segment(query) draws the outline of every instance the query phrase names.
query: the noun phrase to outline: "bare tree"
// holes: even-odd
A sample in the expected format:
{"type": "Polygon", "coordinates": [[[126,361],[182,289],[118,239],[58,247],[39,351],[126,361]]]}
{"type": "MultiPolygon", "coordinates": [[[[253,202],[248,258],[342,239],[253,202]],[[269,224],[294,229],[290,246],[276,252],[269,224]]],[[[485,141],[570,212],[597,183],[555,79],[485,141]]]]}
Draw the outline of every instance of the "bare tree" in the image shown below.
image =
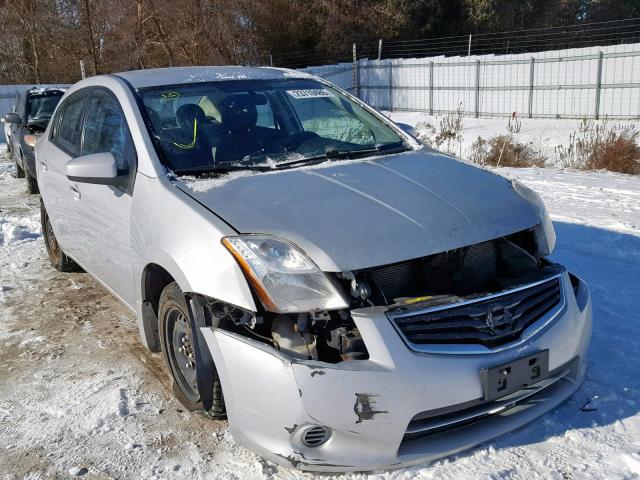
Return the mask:
{"type": "Polygon", "coordinates": [[[372,42],[380,38],[393,39],[455,34],[464,31],[495,30],[519,28],[534,18],[536,27],[575,22],[577,17],[593,22],[616,15],[636,15],[637,0],[303,0],[0,0],[0,83],[74,82],[80,78],[79,62],[84,61],[92,75],[132,69],[187,65],[241,64],[265,64],[269,54],[306,50],[330,61],[348,52],[352,43],[372,42]]]}

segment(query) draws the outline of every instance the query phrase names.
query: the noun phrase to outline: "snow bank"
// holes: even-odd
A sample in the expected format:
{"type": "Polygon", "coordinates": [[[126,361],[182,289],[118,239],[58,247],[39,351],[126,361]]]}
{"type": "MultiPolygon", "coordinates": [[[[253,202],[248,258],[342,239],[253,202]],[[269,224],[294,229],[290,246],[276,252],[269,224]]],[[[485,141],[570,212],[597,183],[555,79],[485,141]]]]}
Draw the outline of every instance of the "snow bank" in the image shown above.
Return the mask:
{"type": "MultiPolygon", "coordinates": [[[[556,147],[562,145],[567,146],[570,142],[570,136],[578,131],[580,120],[570,119],[531,119],[517,117],[521,124],[520,132],[514,134],[515,140],[522,143],[529,143],[546,157],[548,166],[556,166],[558,161],[555,151],[556,147]]],[[[479,136],[487,140],[495,136],[507,134],[508,118],[485,118],[463,117],[462,139],[455,149],[455,154],[463,158],[468,158],[473,143],[479,136]]],[[[437,128],[442,117],[438,116],[432,116],[418,112],[383,112],[394,121],[414,126],[416,134],[425,133],[424,124],[429,124],[437,128]]],[[[608,125],[637,125],[637,122],[622,120],[611,120],[608,125]]]]}
{"type": "Polygon", "coordinates": [[[0,213],[0,245],[7,246],[12,243],[24,241],[30,241],[41,237],[40,226],[36,224],[28,218],[15,218],[17,217],[4,218],[0,213]]]}

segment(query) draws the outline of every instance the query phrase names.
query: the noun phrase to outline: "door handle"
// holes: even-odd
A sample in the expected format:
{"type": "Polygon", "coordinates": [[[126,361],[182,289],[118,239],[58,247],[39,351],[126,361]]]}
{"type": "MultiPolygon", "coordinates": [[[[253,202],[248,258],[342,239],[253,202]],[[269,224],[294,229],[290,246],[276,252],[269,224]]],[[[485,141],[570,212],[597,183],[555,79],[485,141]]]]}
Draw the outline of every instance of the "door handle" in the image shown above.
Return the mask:
{"type": "Polygon", "coordinates": [[[71,185],[70,188],[73,193],[73,197],[76,201],[80,199],[81,197],[81,193],[77,185],[71,185]]]}

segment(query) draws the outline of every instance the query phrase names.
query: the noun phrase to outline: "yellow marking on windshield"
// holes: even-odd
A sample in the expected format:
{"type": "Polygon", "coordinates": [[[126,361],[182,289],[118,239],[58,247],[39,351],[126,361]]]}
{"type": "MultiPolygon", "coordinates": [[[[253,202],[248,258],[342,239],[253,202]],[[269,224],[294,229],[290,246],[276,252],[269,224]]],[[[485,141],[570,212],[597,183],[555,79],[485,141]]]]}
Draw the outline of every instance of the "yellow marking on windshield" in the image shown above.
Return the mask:
{"type": "Polygon", "coordinates": [[[196,142],[197,136],[197,119],[194,118],[193,141],[188,144],[182,144],[174,142],[173,143],[176,147],[184,149],[190,149],[194,147],[196,142]]]}
{"type": "Polygon", "coordinates": [[[170,99],[175,99],[180,97],[180,93],[175,91],[171,91],[173,92],[163,92],[160,94],[161,98],[170,99]]]}
{"type": "Polygon", "coordinates": [[[428,300],[434,297],[430,296],[424,296],[422,297],[416,297],[405,299],[404,298],[403,303],[408,304],[412,304],[417,303],[428,300]]]}

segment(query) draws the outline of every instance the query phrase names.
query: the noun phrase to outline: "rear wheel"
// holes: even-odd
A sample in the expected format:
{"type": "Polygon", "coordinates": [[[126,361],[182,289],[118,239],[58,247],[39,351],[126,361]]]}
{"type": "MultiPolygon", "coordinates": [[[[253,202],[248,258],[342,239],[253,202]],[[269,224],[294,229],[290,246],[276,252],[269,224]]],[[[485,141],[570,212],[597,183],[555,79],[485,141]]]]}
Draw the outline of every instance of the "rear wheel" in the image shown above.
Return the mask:
{"type": "MultiPolygon", "coordinates": [[[[189,410],[204,410],[199,393],[196,371],[196,359],[194,349],[194,333],[192,329],[185,297],[177,283],[173,282],[165,287],[161,295],[159,303],[159,331],[164,357],[173,381],[173,392],[177,399],[189,410]]],[[[217,371],[213,370],[213,405],[207,415],[213,418],[222,418],[225,414],[224,401],[222,393],[222,389],[217,371]]]]}
{"type": "Polygon", "coordinates": [[[25,177],[25,173],[24,170],[19,164],[16,159],[15,163],[16,171],[16,178],[23,178],[25,177]]]}
{"type": "Polygon", "coordinates": [[[66,272],[81,271],[80,267],[76,263],[63,252],[58,243],[42,200],[41,201],[41,219],[42,231],[48,255],[51,263],[54,268],[62,272],[66,272]]]}
{"type": "Polygon", "coordinates": [[[24,169],[26,170],[24,171],[27,183],[27,193],[30,194],[38,194],[39,190],[38,186],[37,179],[30,174],[28,170],[24,169]]]}

